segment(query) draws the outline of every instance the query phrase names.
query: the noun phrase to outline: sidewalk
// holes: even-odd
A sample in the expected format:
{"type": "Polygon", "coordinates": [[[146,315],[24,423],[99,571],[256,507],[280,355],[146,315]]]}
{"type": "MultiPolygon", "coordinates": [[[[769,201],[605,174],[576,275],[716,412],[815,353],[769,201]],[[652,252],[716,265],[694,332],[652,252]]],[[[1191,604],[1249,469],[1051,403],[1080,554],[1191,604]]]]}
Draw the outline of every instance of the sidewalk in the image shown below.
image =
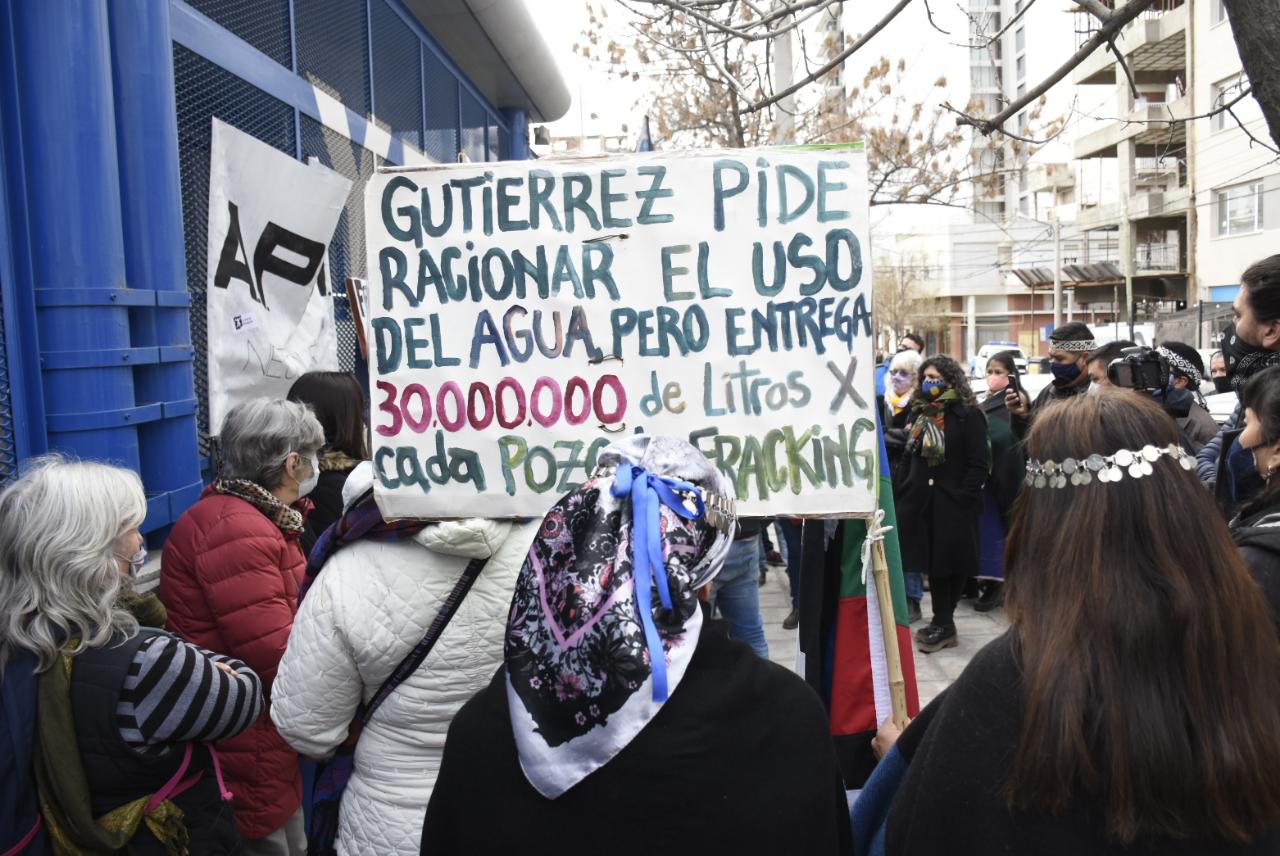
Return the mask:
{"type": "MultiPolygon", "coordinates": [[[[925,705],[957,678],[977,651],[1004,632],[1009,626],[1002,609],[983,614],[974,612],[974,600],[963,600],[955,614],[959,643],[957,647],[930,654],[913,651],[921,707],[925,705]]],[[[787,575],[784,567],[770,565],[766,584],[760,591],[761,610],[766,632],[771,660],[795,671],[798,649],[798,632],[784,630],[781,625],[790,610],[787,575]]],[[[921,607],[925,618],[912,626],[912,634],[927,624],[932,612],[928,592],[921,607]]]]}

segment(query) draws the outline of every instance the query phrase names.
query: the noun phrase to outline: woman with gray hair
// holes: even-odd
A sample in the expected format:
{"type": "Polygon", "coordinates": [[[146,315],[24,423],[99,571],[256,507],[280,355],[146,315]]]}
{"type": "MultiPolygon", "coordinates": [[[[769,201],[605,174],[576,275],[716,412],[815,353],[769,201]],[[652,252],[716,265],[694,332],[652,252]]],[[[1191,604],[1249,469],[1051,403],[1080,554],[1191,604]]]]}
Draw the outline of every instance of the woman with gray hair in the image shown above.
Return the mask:
{"type": "Polygon", "coordinates": [[[189,844],[190,853],[236,853],[241,841],[218,771],[217,756],[203,743],[239,735],[260,715],[263,705],[258,679],[244,663],[197,648],[155,628],[140,628],[137,620],[119,605],[131,575],[146,559],[139,528],[147,509],[138,475],[124,469],[51,455],[38,460],[0,495],[0,771],[0,852],[43,852],[47,835],[70,852],[164,853],[189,844]]]}
{"type": "MultiPolygon", "coordinates": [[[[221,430],[221,475],[175,525],[163,553],[160,594],[169,611],[169,627],[191,642],[244,660],[259,674],[268,697],[292,628],[306,560],[299,542],[309,504],[304,498],[315,485],[319,474],[317,454],[324,442],[323,428],[306,405],[283,400],[256,399],[237,405],[227,415],[221,430]]],[[[222,745],[228,782],[235,797],[236,814],[248,853],[303,854],[305,847],[301,807],[302,787],[297,755],[277,732],[269,717],[263,715],[246,733],[222,745]]]]}

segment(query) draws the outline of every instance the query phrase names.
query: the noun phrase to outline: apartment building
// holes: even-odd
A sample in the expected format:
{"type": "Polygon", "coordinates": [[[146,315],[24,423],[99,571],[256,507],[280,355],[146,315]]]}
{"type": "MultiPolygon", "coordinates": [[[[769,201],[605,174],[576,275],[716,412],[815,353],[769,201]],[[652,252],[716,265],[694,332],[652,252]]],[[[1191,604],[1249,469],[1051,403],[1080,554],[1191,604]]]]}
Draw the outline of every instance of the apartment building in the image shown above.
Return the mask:
{"type": "MultiPolygon", "coordinates": [[[[1229,301],[1234,297],[1241,271],[1254,260],[1275,252],[1280,209],[1274,192],[1280,188],[1280,168],[1272,151],[1250,140],[1250,134],[1272,145],[1257,102],[1247,95],[1227,113],[1193,119],[1235,99],[1248,86],[1221,0],[1159,0],[1123,31],[1116,46],[1133,73],[1138,92],[1135,98],[1125,72],[1111,52],[1098,51],[1075,70],[1074,81],[1081,92],[1111,91],[1112,109],[1104,126],[1073,141],[1076,163],[1098,162],[1112,184],[1112,190],[1078,212],[1077,224],[1081,230],[1115,232],[1116,262],[1124,284],[1125,302],[1116,310],[1140,323],[1204,301],[1229,301]]],[[[1098,26],[1096,19],[1077,12],[1081,39],[1098,26]]]]}
{"type": "MultiPolygon", "coordinates": [[[[1233,115],[1222,113],[1192,122],[1191,164],[1195,205],[1192,213],[1194,298],[1207,301],[1229,301],[1234,299],[1241,273],[1250,262],[1280,251],[1280,166],[1274,153],[1250,140],[1249,134],[1273,146],[1258,103],[1249,95],[1232,107],[1233,115]]],[[[1236,98],[1247,85],[1222,0],[1199,0],[1190,11],[1194,59],[1191,83],[1192,115],[1203,114],[1236,98]]]]}

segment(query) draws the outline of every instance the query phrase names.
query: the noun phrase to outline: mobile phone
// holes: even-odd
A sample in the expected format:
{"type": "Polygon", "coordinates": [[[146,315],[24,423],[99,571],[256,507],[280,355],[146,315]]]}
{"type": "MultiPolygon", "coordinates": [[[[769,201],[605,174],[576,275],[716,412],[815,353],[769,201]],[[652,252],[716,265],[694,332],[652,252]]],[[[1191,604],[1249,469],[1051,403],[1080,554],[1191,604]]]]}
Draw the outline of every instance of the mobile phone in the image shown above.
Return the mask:
{"type": "Polygon", "coordinates": [[[1009,375],[1009,388],[1016,392],[1020,393],[1022,392],[1016,367],[1014,373],[1009,375]]]}

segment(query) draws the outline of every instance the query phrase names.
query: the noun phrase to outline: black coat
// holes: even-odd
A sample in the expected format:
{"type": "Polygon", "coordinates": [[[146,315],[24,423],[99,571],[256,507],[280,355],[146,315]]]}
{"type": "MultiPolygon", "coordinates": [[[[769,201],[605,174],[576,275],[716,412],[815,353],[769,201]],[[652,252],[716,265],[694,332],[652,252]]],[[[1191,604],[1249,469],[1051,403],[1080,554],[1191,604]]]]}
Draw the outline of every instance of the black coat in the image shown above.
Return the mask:
{"type": "Polygon", "coordinates": [[[937,466],[929,466],[918,449],[904,453],[894,477],[894,497],[904,571],[937,576],[976,576],[979,571],[979,522],[983,507],[982,489],[991,468],[986,420],[980,409],[971,405],[955,404],[948,408],[944,418],[945,460],[937,466]]]}
{"type": "Polygon", "coordinates": [[[328,527],[342,516],[343,510],[342,490],[348,477],[354,468],[346,469],[322,470],[316,486],[308,496],[314,504],[312,511],[308,514],[300,540],[304,554],[309,556],[314,544],[328,527]]]}
{"type": "Polygon", "coordinates": [[[1246,517],[1232,522],[1231,531],[1243,557],[1251,570],[1271,608],[1278,625],[1280,627],[1280,499],[1266,507],[1248,512],[1246,517]]]}
{"type": "Polygon", "coordinates": [[[1082,794],[1058,816],[1039,811],[1009,809],[1003,793],[1017,748],[1025,706],[1020,667],[1011,647],[1012,630],[980,650],[954,684],[937,697],[904,732],[896,746],[909,764],[890,807],[885,840],[887,853],[903,856],[989,856],[993,854],[1036,854],[1040,856],[1123,856],[1209,856],[1215,854],[1272,854],[1280,852],[1280,830],[1273,829],[1251,845],[1231,845],[1224,842],[1146,839],[1124,849],[1105,837],[1105,800],[1082,794]]]}
{"type": "Polygon", "coordinates": [[[451,723],[439,774],[425,816],[421,846],[422,854],[537,854],[600,853],[616,856],[687,853],[834,856],[852,850],[847,804],[824,707],[815,692],[791,671],[757,657],[743,642],[730,640],[715,624],[705,625],[685,676],[655,717],[614,757],[555,800],[544,798],[531,786],[521,770],[508,710],[505,667],[498,670],[491,684],[466,703],[451,723]]]}

